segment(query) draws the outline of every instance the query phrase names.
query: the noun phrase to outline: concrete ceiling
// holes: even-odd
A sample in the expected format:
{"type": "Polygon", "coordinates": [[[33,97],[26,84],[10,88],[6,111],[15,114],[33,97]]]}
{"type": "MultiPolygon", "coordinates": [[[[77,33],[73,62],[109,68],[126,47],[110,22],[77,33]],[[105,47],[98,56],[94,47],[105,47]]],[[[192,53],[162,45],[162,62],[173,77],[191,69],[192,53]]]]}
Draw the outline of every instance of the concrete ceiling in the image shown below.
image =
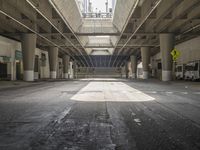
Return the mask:
{"type": "MultiPolygon", "coordinates": [[[[115,66],[120,66],[124,64],[124,60],[129,58],[132,53],[140,57],[139,47],[144,46],[151,46],[152,55],[159,52],[159,39],[158,37],[159,33],[174,33],[176,36],[176,44],[197,36],[199,35],[200,23],[200,0],[148,0],[138,1],[136,8],[134,2],[130,0],[124,1],[118,0],[115,13],[111,24],[106,24],[113,30],[108,30],[105,32],[94,32],[91,28],[87,28],[86,23],[81,25],[75,21],[73,29],[61,14],[59,14],[48,0],[0,0],[0,17],[1,21],[0,26],[0,34],[20,41],[20,35],[23,33],[35,32],[38,36],[37,41],[37,47],[48,50],[50,46],[58,46],[60,50],[60,57],[64,54],[70,55],[72,59],[76,59],[81,66],[94,66],[94,61],[86,50],[89,49],[92,53],[92,49],[99,48],[105,49],[106,48],[113,49],[113,56],[109,57],[109,63],[106,65],[115,66]],[[96,43],[88,44],[88,36],[110,36],[110,43],[105,42],[100,44],[96,43]],[[118,20],[118,22],[124,22],[121,24],[116,24],[117,20],[124,16],[126,14],[125,20],[118,20]],[[129,11],[124,13],[116,11],[121,9],[123,5],[125,10],[129,11]]],[[[76,16],[72,19],[76,20],[76,16]]],[[[80,22],[84,22],[82,19],[80,22]]]]}

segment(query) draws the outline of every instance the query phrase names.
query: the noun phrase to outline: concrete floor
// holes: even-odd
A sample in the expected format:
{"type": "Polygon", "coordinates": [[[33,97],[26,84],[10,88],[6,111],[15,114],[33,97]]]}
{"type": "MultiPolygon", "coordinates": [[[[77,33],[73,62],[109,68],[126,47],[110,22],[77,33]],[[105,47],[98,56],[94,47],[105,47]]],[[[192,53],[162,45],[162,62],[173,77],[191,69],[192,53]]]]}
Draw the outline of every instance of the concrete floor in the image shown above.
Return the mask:
{"type": "Polygon", "coordinates": [[[164,83],[156,80],[140,81],[136,81],[109,79],[92,79],[90,80],[62,81],[58,82],[46,82],[25,87],[6,89],[0,89],[0,150],[95,150],[200,150],[200,84],[189,82],[178,82],[164,83]]]}

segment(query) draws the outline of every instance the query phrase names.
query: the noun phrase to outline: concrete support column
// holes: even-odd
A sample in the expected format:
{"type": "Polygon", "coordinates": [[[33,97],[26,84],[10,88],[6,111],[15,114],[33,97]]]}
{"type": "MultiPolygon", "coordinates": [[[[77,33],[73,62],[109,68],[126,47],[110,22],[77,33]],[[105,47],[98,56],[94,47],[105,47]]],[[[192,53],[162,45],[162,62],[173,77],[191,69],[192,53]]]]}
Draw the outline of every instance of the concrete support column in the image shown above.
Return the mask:
{"type": "Polygon", "coordinates": [[[39,62],[39,56],[37,55],[35,56],[34,69],[34,79],[37,80],[39,79],[39,71],[40,67],[39,62]]]}
{"type": "Polygon", "coordinates": [[[69,78],[72,79],[73,79],[74,75],[72,74],[74,73],[73,70],[73,62],[71,60],[69,63],[69,73],[70,71],[69,78]]]}
{"type": "Polygon", "coordinates": [[[67,79],[69,78],[68,69],[69,71],[69,65],[70,57],[68,55],[64,55],[63,58],[63,68],[64,78],[67,79]]]}
{"type": "Polygon", "coordinates": [[[77,77],[77,64],[75,60],[73,63],[73,78],[76,79],[77,77]]]}
{"type": "Polygon", "coordinates": [[[31,33],[29,34],[22,34],[21,38],[22,42],[22,47],[23,63],[24,72],[23,75],[23,80],[26,81],[34,81],[34,64],[35,54],[36,42],[36,38],[37,38],[36,34],[31,33]]]}
{"type": "Polygon", "coordinates": [[[170,54],[173,49],[174,49],[174,45],[175,39],[174,34],[170,34],[168,33],[166,34],[160,34],[160,48],[161,52],[162,68],[162,81],[168,81],[172,80],[172,58],[171,54],[170,54]]]}
{"type": "Polygon", "coordinates": [[[141,47],[141,54],[142,58],[143,72],[143,79],[148,79],[149,77],[149,69],[150,59],[150,55],[151,51],[150,53],[150,47],[141,47]]]}
{"type": "Polygon", "coordinates": [[[57,70],[58,56],[58,48],[56,47],[50,47],[49,52],[49,57],[50,71],[50,78],[52,79],[56,79],[57,74],[57,70]]]}
{"type": "Polygon", "coordinates": [[[131,62],[132,76],[133,79],[136,79],[137,77],[137,57],[134,55],[133,54],[130,58],[131,62]]]}
{"type": "Polygon", "coordinates": [[[127,80],[129,76],[129,75],[128,62],[128,60],[125,64],[125,73],[127,80]]]}

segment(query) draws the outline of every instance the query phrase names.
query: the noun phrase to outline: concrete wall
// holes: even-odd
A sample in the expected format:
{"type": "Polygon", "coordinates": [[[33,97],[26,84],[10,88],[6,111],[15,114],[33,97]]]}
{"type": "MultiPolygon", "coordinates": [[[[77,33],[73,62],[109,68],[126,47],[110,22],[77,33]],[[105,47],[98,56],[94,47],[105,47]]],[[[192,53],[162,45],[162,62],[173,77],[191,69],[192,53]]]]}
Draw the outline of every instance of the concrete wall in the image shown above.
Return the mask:
{"type": "Polygon", "coordinates": [[[198,60],[200,60],[200,37],[198,37],[193,39],[192,39],[183,43],[176,45],[176,49],[180,51],[181,53],[181,55],[179,59],[178,57],[177,63],[180,64],[185,64],[191,61],[198,60]]]}
{"type": "Polygon", "coordinates": [[[40,78],[49,78],[50,76],[49,60],[48,53],[49,52],[41,50],[37,48],[36,47],[35,54],[36,55],[38,55],[40,60],[41,60],[42,53],[44,53],[46,56],[46,60],[44,66],[40,63],[40,68],[39,72],[40,74],[40,78]]]}
{"type": "MultiPolygon", "coordinates": [[[[176,49],[180,51],[181,55],[180,56],[177,60],[177,64],[186,64],[191,61],[200,60],[200,37],[198,37],[179,44],[175,46],[176,49]]],[[[161,61],[161,54],[160,52],[158,53],[152,57],[151,58],[151,63],[153,75],[154,73],[153,71],[155,71],[155,73],[154,77],[159,78],[160,80],[161,76],[161,70],[158,69],[158,63],[162,62],[161,61]]]]}
{"type": "MultiPolygon", "coordinates": [[[[198,60],[200,60],[200,37],[199,37],[192,39],[188,41],[181,43],[175,46],[176,49],[180,51],[181,55],[180,56],[177,60],[177,64],[185,64],[191,61],[198,60]]],[[[158,53],[152,57],[151,58],[152,65],[155,66],[155,60],[161,60],[161,57],[160,52],[158,53]]]]}
{"type": "MultiPolygon", "coordinates": [[[[0,56],[6,56],[10,58],[11,59],[7,62],[4,62],[3,59],[3,57],[0,57],[0,62],[8,64],[7,65],[7,73],[11,78],[11,80],[16,80],[16,64],[18,61],[21,65],[21,72],[23,75],[23,65],[22,60],[16,60],[15,53],[17,51],[21,52],[22,50],[21,46],[21,42],[16,41],[2,36],[0,36],[0,56]]],[[[39,73],[40,71],[40,77],[43,78],[49,78],[49,61],[48,52],[46,51],[41,50],[37,48],[36,49],[34,54],[39,56],[39,59],[41,59],[41,55],[43,52],[46,56],[45,66],[40,66],[39,73]]]]}
{"type": "Polygon", "coordinates": [[[77,70],[77,77],[80,78],[121,78],[122,76],[122,72],[121,68],[115,68],[103,67],[89,68],[83,67],[79,67],[77,70]]]}
{"type": "Polygon", "coordinates": [[[15,52],[16,50],[21,51],[21,43],[4,37],[2,36],[0,36],[0,56],[5,56],[10,58],[9,61],[5,62],[3,61],[3,57],[0,57],[0,62],[7,63],[7,75],[9,75],[11,79],[11,80],[15,80],[16,78],[16,64],[17,60],[15,60],[15,52]]]}

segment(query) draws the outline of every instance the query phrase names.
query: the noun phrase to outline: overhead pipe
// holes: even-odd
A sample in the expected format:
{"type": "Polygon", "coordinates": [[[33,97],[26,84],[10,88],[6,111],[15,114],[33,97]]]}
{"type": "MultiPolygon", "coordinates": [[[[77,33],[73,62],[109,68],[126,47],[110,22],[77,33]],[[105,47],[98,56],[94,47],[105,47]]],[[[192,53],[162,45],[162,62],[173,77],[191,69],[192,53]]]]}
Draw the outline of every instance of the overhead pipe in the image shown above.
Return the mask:
{"type": "MultiPolygon", "coordinates": [[[[128,18],[127,18],[122,30],[118,40],[117,41],[115,45],[114,51],[115,50],[116,50],[118,44],[125,30],[128,23],[132,16],[132,15],[134,12],[139,3],[140,0],[137,0],[135,3],[135,4],[131,10],[132,10],[129,14],[128,18]]],[[[112,55],[111,55],[108,66],[110,66],[111,61],[112,59],[112,55]]]]}
{"type": "Polygon", "coordinates": [[[119,54],[122,50],[128,43],[132,38],[134,35],[135,37],[135,35],[140,28],[146,21],[148,18],[152,13],[158,6],[162,1],[163,0],[158,0],[155,4],[150,11],[146,17],[145,15],[145,17],[141,22],[134,32],[128,39],[126,42],[119,51],[118,50],[117,56],[113,62],[112,67],[115,62],[119,54]]]}
{"type": "MultiPolygon", "coordinates": [[[[76,38],[80,44],[83,49],[84,49],[84,48],[80,40],[76,35],[73,30],[68,23],[64,17],[60,12],[53,2],[54,1],[50,0],[49,1],[52,6],[62,19],[68,27],[74,36],[75,38],[76,36],[76,38]]],[[[91,60],[91,58],[87,53],[86,51],[86,53],[88,56],[90,60],[90,62],[92,65],[93,67],[93,64],[91,60]]],[[[78,50],[75,45],[74,48],[78,50]]],[[[84,56],[83,56],[86,61],[87,63],[87,61],[84,56]]],[[[81,54],[82,56],[82,52],[80,52],[81,54]]],[[[88,63],[87,64],[89,67],[88,63]]]]}
{"type": "MultiPolygon", "coordinates": [[[[28,0],[26,0],[27,3],[41,15],[47,22],[51,24],[51,26],[52,26],[66,39],[79,53],[84,57],[82,54],[70,40],[56,27],[44,14],[39,11],[41,10],[38,10],[36,6],[32,4],[33,3],[28,0]]],[[[86,60],[85,58],[86,64],[87,66],[88,64],[86,60]]],[[[83,63],[84,65],[84,62],[80,62],[83,63]]]]}
{"type": "Polygon", "coordinates": [[[43,36],[34,30],[22,23],[16,19],[5,12],[1,10],[0,9],[0,13],[13,20],[19,24],[27,29],[40,37],[44,39],[48,42],[55,46],[56,47],[57,47],[63,51],[63,52],[67,54],[74,59],[75,59],[72,55],[65,51],[65,49],[64,49],[58,45],[47,38],[43,36]]]}

